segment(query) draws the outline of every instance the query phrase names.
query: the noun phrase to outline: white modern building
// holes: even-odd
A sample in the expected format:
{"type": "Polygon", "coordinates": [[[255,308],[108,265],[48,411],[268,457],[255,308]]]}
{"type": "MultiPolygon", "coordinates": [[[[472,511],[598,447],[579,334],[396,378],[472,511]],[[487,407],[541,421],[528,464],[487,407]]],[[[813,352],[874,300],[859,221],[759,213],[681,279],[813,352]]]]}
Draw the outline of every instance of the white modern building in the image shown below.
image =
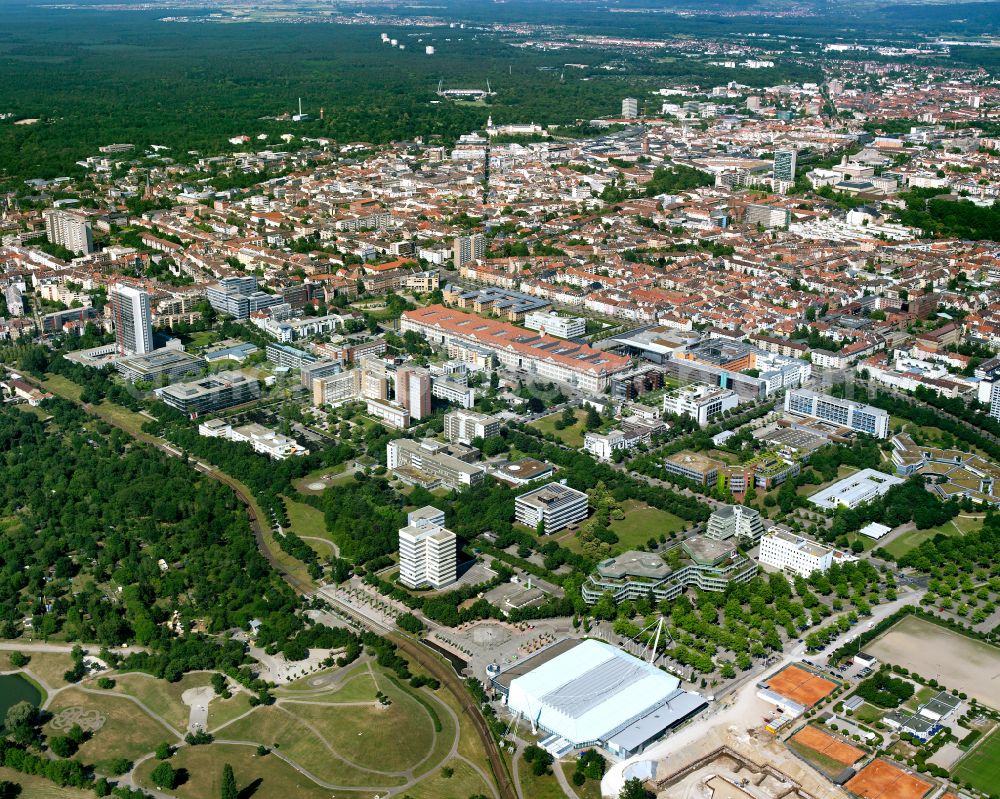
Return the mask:
{"type": "Polygon", "coordinates": [[[283,460],[289,457],[306,455],[308,450],[292,438],[256,423],[235,427],[231,426],[221,419],[211,419],[199,424],[198,430],[200,435],[217,438],[225,438],[232,441],[249,443],[255,452],[266,455],[274,460],[283,460]]]}
{"type": "Polygon", "coordinates": [[[785,396],[784,409],[787,413],[816,419],[878,438],[888,437],[889,427],[889,413],[882,409],[845,399],[836,398],[805,389],[794,389],[787,392],[785,396]]]}
{"type": "Polygon", "coordinates": [[[112,285],[110,295],[118,352],[124,355],[142,355],[152,352],[154,348],[149,295],[145,290],[124,284],[118,283],[112,285]]]}
{"type": "Polygon", "coordinates": [[[622,99],[622,112],[621,114],[623,118],[636,118],[639,114],[638,98],[627,97],[622,99]]]}
{"type": "Polygon", "coordinates": [[[824,509],[835,509],[840,506],[853,508],[884,495],[892,486],[902,484],[905,479],[868,468],[856,472],[818,492],[809,498],[810,503],[824,509]]]}
{"type": "Polygon", "coordinates": [[[484,439],[499,435],[501,427],[500,418],[468,410],[455,410],[444,415],[444,435],[448,441],[470,444],[476,438],[484,439]]]}
{"type": "Polygon", "coordinates": [[[818,543],[782,530],[772,530],[761,538],[758,560],[762,564],[804,577],[808,577],[816,571],[826,572],[834,561],[834,550],[818,543]]]}
{"type": "Polygon", "coordinates": [[[548,335],[564,338],[576,338],[584,335],[586,331],[586,320],[580,317],[562,316],[553,311],[537,311],[526,314],[524,318],[524,325],[529,329],[542,332],[548,335]]]}
{"type": "Polygon", "coordinates": [[[366,406],[368,414],[383,421],[390,426],[400,429],[408,427],[410,423],[410,413],[406,408],[393,401],[376,398],[368,398],[366,406]]]}
{"type": "Polygon", "coordinates": [[[703,385],[693,385],[678,389],[664,396],[663,403],[664,412],[693,418],[703,427],[708,425],[712,419],[729,410],[735,409],[739,403],[739,395],[732,390],[703,385]]]}
{"type": "Polygon", "coordinates": [[[586,518],[588,514],[588,498],[586,494],[560,483],[550,483],[522,494],[515,499],[515,520],[519,523],[533,529],[537,528],[539,521],[543,523],[544,534],[549,535],[586,518]]]}
{"type": "Polygon", "coordinates": [[[399,579],[402,584],[411,588],[428,588],[439,589],[456,581],[457,541],[455,534],[444,527],[445,512],[431,506],[426,506],[408,514],[407,526],[399,531],[399,579]]]}

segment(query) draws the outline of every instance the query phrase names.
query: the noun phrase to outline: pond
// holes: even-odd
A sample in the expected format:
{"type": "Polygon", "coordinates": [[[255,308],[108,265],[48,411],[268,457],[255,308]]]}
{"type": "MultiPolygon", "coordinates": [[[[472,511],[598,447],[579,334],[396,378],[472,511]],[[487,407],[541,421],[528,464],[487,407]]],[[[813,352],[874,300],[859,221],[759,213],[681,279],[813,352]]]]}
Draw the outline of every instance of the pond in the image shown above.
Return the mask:
{"type": "Polygon", "coordinates": [[[0,676],[0,725],[9,708],[21,701],[27,701],[37,706],[41,705],[42,699],[40,691],[30,682],[20,674],[10,674],[0,676]]]}

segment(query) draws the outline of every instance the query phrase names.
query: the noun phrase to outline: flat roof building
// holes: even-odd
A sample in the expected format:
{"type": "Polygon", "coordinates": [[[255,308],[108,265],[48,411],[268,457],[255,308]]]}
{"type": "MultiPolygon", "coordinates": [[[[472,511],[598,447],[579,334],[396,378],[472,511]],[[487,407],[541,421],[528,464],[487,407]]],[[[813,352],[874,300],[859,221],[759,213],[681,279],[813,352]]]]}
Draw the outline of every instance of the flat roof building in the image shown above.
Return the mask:
{"type": "Polygon", "coordinates": [[[834,560],[834,549],[782,530],[772,530],[761,538],[758,559],[761,564],[768,565],[783,571],[806,577],[810,576],[817,571],[823,573],[828,571],[834,560]]]}
{"type": "Polygon", "coordinates": [[[542,522],[544,534],[549,535],[586,518],[588,514],[588,498],[586,494],[560,483],[550,483],[527,492],[515,498],[515,521],[534,530],[542,522]]]}
{"type": "Polygon", "coordinates": [[[854,473],[816,493],[808,498],[811,503],[823,509],[835,509],[841,505],[852,509],[863,503],[871,501],[884,495],[891,487],[906,482],[901,478],[868,468],[854,473]]]}
{"type": "Polygon", "coordinates": [[[444,512],[430,505],[408,514],[408,526],[399,530],[399,578],[401,583],[410,588],[422,588],[427,587],[438,589],[456,581],[457,540],[454,533],[444,528],[444,512]]]}
{"type": "Polygon", "coordinates": [[[866,434],[878,438],[887,438],[889,430],[889,413],[882,409],[848,400],[836,398],[805,389],[794,389],[785,394],[784,409],[789,414],[818,419],[852,431],[866,434]]]}
{"type": "Polygon", "coordinates": [[[194,416],[244,403],[258,398],[260,393],[259,384],[255,378],[238,371],[223,371],[191,382],[179,383],[157,390],[158,396],[169,406],[183,413],[194,416]]]}
{"type": "Polygon", "coordinates": [[[419,442],[408,439],[397,439],[387,444],[387,466],[403,482],[422,485],[427,488],[442,486],[456,490],[479,483],[485,478],[486,470],[482,465],[469,462],[462,457],[472,458],[479,451],[456,444],[446,445],[432,439],[425,439],[419,442]]]}
{"type": "Polygon", "coordinates": [[[149,383],[172,382],[200,373],[205,367],[204,359],[189,354],[180,349],[162,348],[146,354],[120,358],[115,361],[115,366],[119,374],[129,382],[143,381],[149,383]]]}
{"type": "Polygon", "coordinates": [[[637,752],[707,705],[705,699],[698,694],[681,690],[679,679],[609,644],[594,640],[584,640],[560,649],[550,658],[544,652],[518,665],[518,674],[505,687],[502,673],[493,682],[507,697],[507,705],[512,713],[557,738],[550,748],[556,749],[601,746],[616,756],[625,757],[637,752]]]}
{"type": "Polygon", "coordinates": [[[455,410],[444,415],[444,433],[447,440],[471,445],[472,440],[476,438],[484,439],[499,435],[501,427],[500,418],[468,410],[455,410]]]}

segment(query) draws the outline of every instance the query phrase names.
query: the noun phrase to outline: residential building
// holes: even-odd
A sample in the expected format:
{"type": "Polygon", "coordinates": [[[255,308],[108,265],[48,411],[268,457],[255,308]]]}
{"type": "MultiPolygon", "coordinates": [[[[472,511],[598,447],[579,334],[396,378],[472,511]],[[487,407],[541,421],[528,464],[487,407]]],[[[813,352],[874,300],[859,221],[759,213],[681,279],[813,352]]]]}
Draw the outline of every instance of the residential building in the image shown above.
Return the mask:
{"type": "Polygon", "coordinates": [[[408,439],[397,439],[387,444],[387,466],[400,479],[407,484],[422,485],[427,488],[442,486],[456,490],[479,483],[485,478],[486,470],[483,466],[469,461],[479,452],[459,444],[446,444],[430,439],[415,441],[408,439]]]}
{"type": "Polygon", "coordinates": [[[456,270],[460,269],[466,264],[476,260],[482,259],[485,253],[485,236],[479,232],[468,236],[459,236],[455,238],[453,248],[453,256],[454,266],[456,270]]]}
{"type": "Polygon", "coordinates": [[[702,428],[708,425],[712,419],[738,406],[741,397],[733,390],[701,385],[683,387],[664,396],[663,401],[663,412],[694,418],[702,428]]]}
{"type": "Polygon", "coordinates": [[[396,400],[398,404],[407,409],[412,420],[418,420],[426,418],[431,415],[431,378],[428,370],[420,367],[408,366],[403,366],[396,369],[395,374],[395,384],[396,400]]]}
{"type": "Polygon", "coordinates": [[[46,237],[51,243],[62,246],[79,255],[87,255],[94,252],[92,228],[92,221],[82,212],[70,210],[49,209],[43,212],[45,223],[46,237]]]}
{"type": "Polygon", "coordinates": [[[838,427],[880,438],[887,438],[889,429],[889,413],[882,409],[848,400],[836,398],[805,389],[793,389],[785,394],[784,409],[789,414],[813,418],[836,425],[838,427]]]}
{"type": "Polygon", "coordinates": [[[748,225],[760,225],[765,228],[787,227],[790,222],[790,212],[784,208],[761,204],[751,204],[747,206],[744,221],[748,225]]]}
{"type": "Polygon", "coordinates": [[[796,179],[796,170],[797,152],[793,149],[779,149],[774,152],[773,171],[772,173],[774,181],[787,184],[794,183],[796,179]]]}
{"type": "Polygon", "coordinates": [[[549,535],[585,519],[588,514],[588,498],[586,494],[561,483],[551,483],[534,489],[515,498],[515,521],[534,530],[542,522],[544,534],[549,535]]]}
{"type": "Polygon", "coordinates": [[[413,589],[426,588],[440,589],[456,580],[457,542],[455,534],[444,527],[445,514],[437,508],[426,506],[408,514],[407,526],[399,531],[399,579],[403,585],[413,589]]]}
{"type": "Polygon", "coordinates": [[[251,401],[259,397],[260,391],[257,379],[238,371],[223,371],[189,382],[178,383],[156,391],[157,395],[169,406],[192,417],[251,401]]]}
{"type": "Polygon", "coordinates": [[[457,410],[444,414],[444,434],[447,441],[469,444],[476,438],[484,439],[499,435],[501,427],[501,420],[496,417],[468,410],[457,410]]]}
{"type": "Polygon", "coordinates": [[[121,283],[114,283],[111,287],[109,298],[112,308],[118,352],[124,355],[142,355],[152,352],[154,348],[151,319],[150,300],[149,295],[145,290],[121,283]]]}
{"type": "Polygon", "coordinates": [[[825,573],[834,562],[834,549],[783,530],[772,530],[761,538],[758,559],[761,564],[767,565],[789,573],[807,577],[818,571],[825,573]]]}
{"type": "Polygon", "coordinates": [[[764,529],[759,511],[742,505],[721,506],[710,515],[706,528],[706,536],[713,539],[723,541],[735,538],[745,546],[752,546],[760,540],[764,533],[764,529]]]}
{"type": "Polygon", "coordinates": [[[586,319],[579,317],[563,316],[553,311],[537,311],[524,315],[524,325],[529,329],[541,332],[545,334],[562,338],[575,338],[583,336],[586,331],[586,319]]]}

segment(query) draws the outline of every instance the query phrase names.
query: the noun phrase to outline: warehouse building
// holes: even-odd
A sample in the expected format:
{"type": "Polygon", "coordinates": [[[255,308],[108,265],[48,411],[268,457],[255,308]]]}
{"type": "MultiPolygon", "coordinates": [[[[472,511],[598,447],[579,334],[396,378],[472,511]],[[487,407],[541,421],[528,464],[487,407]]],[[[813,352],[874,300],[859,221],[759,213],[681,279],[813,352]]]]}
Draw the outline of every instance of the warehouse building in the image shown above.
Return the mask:
{"type": "Polygon", "coordinates": [[[567,639],[556,643],[530,658],[519,662],[502,672],[491,670],[491,683],[506,697],[508,707],[514,715],[529,722],[533,728],[550,734],[541,744],[550,751],[559,753],[599,745],[616,757],[627,757],[637,753],[707,705],[702,695],[681,690],[679,679],[609,644],[592,639],[580,641],[567,639]]]}

